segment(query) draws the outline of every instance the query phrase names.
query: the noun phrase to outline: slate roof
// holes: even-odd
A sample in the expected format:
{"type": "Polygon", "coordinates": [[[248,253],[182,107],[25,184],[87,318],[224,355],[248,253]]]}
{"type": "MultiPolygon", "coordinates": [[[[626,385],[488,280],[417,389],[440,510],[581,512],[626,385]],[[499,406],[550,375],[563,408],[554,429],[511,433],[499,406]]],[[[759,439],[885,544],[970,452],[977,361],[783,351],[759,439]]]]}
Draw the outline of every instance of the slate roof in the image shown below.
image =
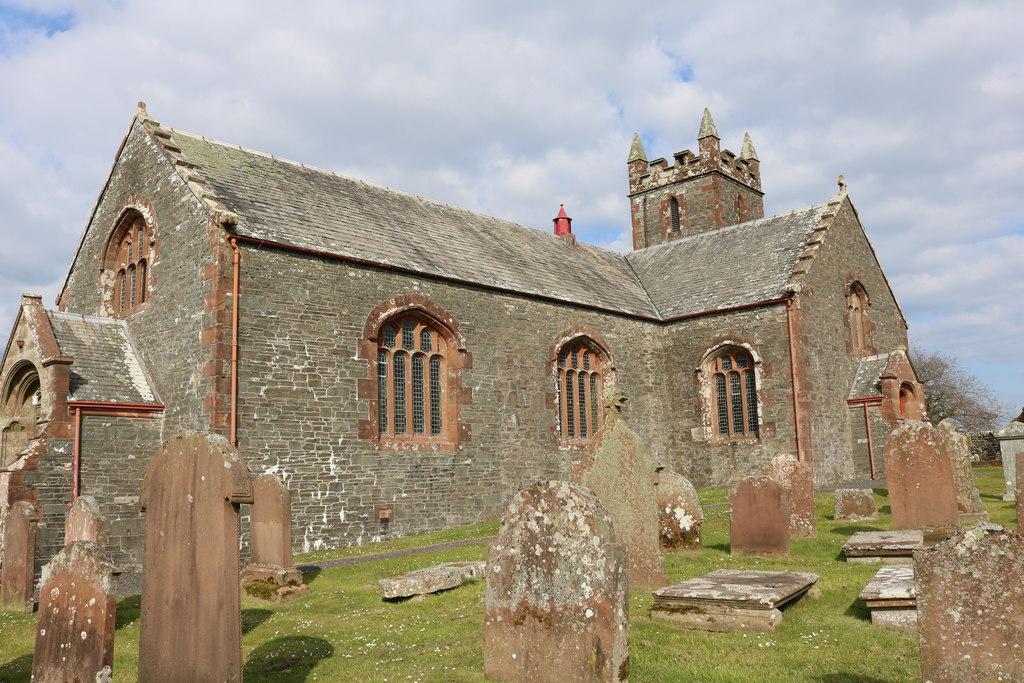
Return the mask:
{"type": "Polygon", "coordinates": [[[233,230],[238,235],[326,253],[365,262],[653,319],[666,319],[790,296],[784,288],[809,237],[827,208],[825,204],[706,233],[624,255],[580,242],[572,245],[552,234],[464,210],[172,129],[165,129],[199,177],[239,219],[233,230]]]}
{"type": "Polygon", "coordinates": [[[158,403],[158,399],[131,338],[125,321],[108,318],[54,311],[46,311],[62,354],[72,357],[70,391],[69,400],[133,403],[158,403]]]}
{"type": "Polygon", "coordinates": [[[855,376],[848,399],[873,397],[882,395],[880,376],[887,367],[889,360],[889,353],[862,358],[855,376]]]}

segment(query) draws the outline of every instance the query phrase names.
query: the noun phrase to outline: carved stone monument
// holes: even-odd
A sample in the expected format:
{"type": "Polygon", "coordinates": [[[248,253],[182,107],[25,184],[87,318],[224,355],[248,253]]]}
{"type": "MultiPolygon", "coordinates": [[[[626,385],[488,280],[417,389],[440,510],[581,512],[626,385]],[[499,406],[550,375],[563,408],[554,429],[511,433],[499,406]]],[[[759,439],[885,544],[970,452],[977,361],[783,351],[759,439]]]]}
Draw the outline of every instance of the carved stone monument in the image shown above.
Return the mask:
{"type": "Polygon", "coordinates": [[[637,434],[629,428],[621,417],[621,409],[626,399],[618,389],[614,387],[605,392],[606,422],[596,434],[593,443],[573,469],[573,481],[592,490],[598,496],[613,519],[619,540],[627,547],[630,586],[634,589],[653,589],[669,584],[659,542],[659,516],[657,506],[657,471],[646,447],[637,434]]]}
{"type": "Polygon", "coordinates": [[[696,490],[690,481],[681,475],[664,469],[659,476],[658,495],[660,542],[662,552],[680,553],[699,552],[701,548],[701,538],[700,531],[703,520],[703,511],[696,490]]]}
{"type": "Polygon", "coordinates": [[[937,428],[944,447],[949,456],[955,485],[958,508],[962,525],[971,525],[988,519],[988,514],[983,505],[974,482],[970,459],[970,438],[959,432],[949,420],[943,420],[937,428]]]}
{"type": "Polygon", "coordinates": [[[957,533],[938,545],[913,553],[921,652],[922,680],[937,682],[1024,681],[1024,537],[995,524],[980,523],[976,527],[957,533]]]}
{"type": "Polygon", "coordinates": [[[766,476],[752,476],[741,480],[730,497],[731,512],[730,519],[730,537],[731,555],[743,555],[790,556],[790,531],[787,495],[783,488],[774,480],[766,476]]]}
{"type": "Polygon", "coordinates": [[[770,477],[780,485],[786,493],[788,501],[790,534],[792,538],[816,538],[816,522],[813,472],[810,467],[788,454],[784,454],[775,457],[770,464],[761,474],[770,477]]]}
{"type": "Polygon", "coordinates": [[[3,537],[4,549],[2,571],[0,571],[0,606],[9,609],[26,612],[32,612],[34,601],[34,564],[37,526],[39,518],[39,510],[29,502],[21,501],[13,504],[7,514],[3,537]]]}
{"type": "Polygon", "coordinates": [[[884,452],[893,525],[894,529],[919,529],[939,535],[945,535],[956,529],[959,523],[959,513],[950,459],[937,430],[930,423],[910,420],[904,420],[891,433],[884,452]]]}
{"type": "Polygon", "coordinates": [[[95,681],[104,670],[109,672],[113,664],[116,613],[115,568],[101,556],[98,546],[90,541],[75,541],[64,547],[43,569],[31,680],[42,683],[63,683],[67,681],[95,681]]]}
{"type": "Polygon", "coordinates": [[[1000,452],[1002,460],[1005,483],[1005,492],[1003,496],[1003,501],[1011,501],[1016,500],[1016,454],[1024,452],[1024,423],[1014,420],[1002,429],[996,432],[995,437],[999,444],[1000,452]]]}
{"type": "Polygon", "coordinates": [[[79,496],[72,505],[65,519],[65,546],[80,541],[88,541],[94,543],[101,548],[106,545],[108,524],[105,518],[101,513],[98,504],[92,496],[79,496]]]}
{"type": "Polygon", "coordinates": [[[185,433],[172,437],[154,456],[145,475],[140,502],[146,514],[145,577],[141,611],[139,681],[240,681],[242,668],[240,600],[239,503],[253,503],[252,483],[245,462],[224,437],[209,434],[185,433]]]}
{"type": "Polygon", "coordinates": [[[581,681],[626,681],[629,673],[628,642],[628,573],[625,547],[617,541],[612,519],[594,492],[567,482],[538,482],[517,493],[505,511],[497,540],[489,547],[487,560],[484,635],[485,676],[501,680],[550,682],[581,681]]]}
{"type": "Polygon", "coordinates": [[[277,476],[270,474],[264,474],[257,478],[254,485],[254,502],[251,508],[251,548],[252,562],[245,570],[243,587],[252,595],[252,581],[271,585],[259,593],[269,595],[273,602],[283,602],[309,593],[309,589],[302,581],[302,573],[293,565],[291,525],[291,505],[290,492],[277,476]]]}
{"type": "Polygon", "coordinates": [[[836,489],[835,495],[834,520],[839,521],[845,520],[855,521],[878,520],[878,515],[876,503],[871,489],[836,489]]]}

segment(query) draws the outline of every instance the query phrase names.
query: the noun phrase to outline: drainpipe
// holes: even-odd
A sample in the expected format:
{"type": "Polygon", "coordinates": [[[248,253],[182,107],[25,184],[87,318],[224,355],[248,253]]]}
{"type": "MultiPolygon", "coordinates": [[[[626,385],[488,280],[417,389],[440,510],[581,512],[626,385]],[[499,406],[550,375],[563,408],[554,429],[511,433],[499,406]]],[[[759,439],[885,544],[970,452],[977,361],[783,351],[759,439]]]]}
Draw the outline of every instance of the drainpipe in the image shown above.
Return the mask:
{"type": "Polygon", "coordinates": [[[239,329],[239,307],[240,253],[235,236],[231,237],[230,242],[232,250],[233,273],[232,292],[232,332],[231,355],[231,371],[230,383],[231,387],[230,408],[230,444],[237,446],[237,411],[238,389],[238,369],[239,347],[238,341],[239,329]]]}
{"type": "Polygon", "coordinates": [[[803,462],[804,457],[801,434],[801,421],[797,380],[795,347],[794,340],[792,317],[792,307],[793,299],[791,298],[786,300],[787,308],[786,307],[789,339],[789,345],[791,368],[791,374],[795,427],[795,433],[797,445],[797,455],[798,461],[803,462]]]}
{"type": "Polygon", "coordinates": [[[79,494],[80,488],[80,452],[82,417],[82,411],[81,407],[75,407],[75,413],[73,443],[72,496],[72,502],[76,501],[79,494]]]}
{"type": "Polygon", "coordinates": [[[871,478],[873,480],[877,478],[874,457],[873,441],[869,411],[869,406],[868,402],[863,402],[865,424],[867,437],[867,441],[871,478]]]}

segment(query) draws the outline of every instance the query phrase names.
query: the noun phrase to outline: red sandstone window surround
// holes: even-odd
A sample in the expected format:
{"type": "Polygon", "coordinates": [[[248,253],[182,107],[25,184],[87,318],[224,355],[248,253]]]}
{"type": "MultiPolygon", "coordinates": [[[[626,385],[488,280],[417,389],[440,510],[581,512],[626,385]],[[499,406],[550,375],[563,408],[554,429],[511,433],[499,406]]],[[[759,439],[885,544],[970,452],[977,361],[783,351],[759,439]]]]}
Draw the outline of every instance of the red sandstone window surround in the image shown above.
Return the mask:
{"type": "Polygon", "coordinates": [[[869,301],[866,291],[860,282],[853,282],[849,287],[847,298],[848,321],[850,327],[852,348],[855,354],[862,354],[867,352],[869,346],[867,312],[869,301]]]}
{"type": "Polygon", "coordinates": [[[754,361],[749,352],[736,348],[729,348],[713,356],[709,363],[708,374],[711,384],[711,415],[712,435],[715,440],[747,439],[759,436],[759,425],[757,407],[757,386],[754,361]]]}
{"type": "Polygon", "coordinates": [[[156,232],[137,209],[128,209],[112,232],[107,247],[104,263],[104,272],[107,276],[104,292],[106,312],[116,317],[124,317],[144,309],[150,300],[154,283],[149,270],[156,251],[156,232]]]}
{"type": "Polygon", "coordinates": [[[603,422],[601,398],[609,364],[607,354],[590,339],[578,337],[566,343],[558,350],[556,367],[557,379],[556,391],[559,417],[558,426],[559,439],[564,444],[588,444],[603,422]]]}

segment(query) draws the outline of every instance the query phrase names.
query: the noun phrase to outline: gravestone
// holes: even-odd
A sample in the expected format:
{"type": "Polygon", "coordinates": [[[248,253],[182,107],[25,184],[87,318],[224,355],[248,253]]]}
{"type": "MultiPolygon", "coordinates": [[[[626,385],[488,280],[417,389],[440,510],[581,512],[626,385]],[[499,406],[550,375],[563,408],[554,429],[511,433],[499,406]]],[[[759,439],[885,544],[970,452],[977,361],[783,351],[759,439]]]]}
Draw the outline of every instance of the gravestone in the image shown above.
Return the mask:
{"type": "Polygon", "coordinates": [[[626,399],[618,389],[614,387],[605,392],[606,421],[595,436],[592,444],[573,468],[573,482],[590,489],[598,496],[612,518],[620,541],[626,546],[629,564],[629,581],[632,589],[653,589],[669,584],[659,542],[659,517],[657,505],[657,471],[646,447],[637,434],[628,427],[622,419],[620,411],[626,399]]]}
{"type": "Polygon", "coordinates": [[[191,680],[196,681],[240,681],[242,668],[240,603],[239,504],[253,502],[252,482],[244,460],[225,438],[212,434],[184,433],[172,437],[152,458],[146,473],[140,501],[145,513],[145,570],[140,629],[139,681],[191,680]]]}
{"type": "Polygon", "coordinates": [[[945,535],[953,531],[960,522],[955,487],[950,460],[937,430],[928,422],[904,420],[892,431],[884,451],[893,527],[897,529],[920,529],[937,534],[945,535]]]}
{"type": "Polygon", "coordinates": [[[762,555],[787,557],[790,551],[790,534],[788,504],[786,492],[776,481],[766,476],[761,475],[748,477],[740,481],[735,490],[730,496],[730,550],[732,555],[762,555]]]}
{"type": "Polygon", "coordinates": [[[113,665],[116,599],[115,594],[115,567],[102,558],[98,545],[90,541],[74,541],[66,546],[43,568],[32,670],[32,681],[40,683],[63,683],[67,681],[96,681],[105,668],[108,672],[113,665]]]}
{"type": "Polygon", "coordinates": [[[36,539],[36,531],[39,518],[39,510],[29,502],[20,501],[13,504],[7,514],[3,539],[4,549],[2,570],[0,570],[0,607],[25,612],[31,612],[34,604],[34,566],[36,539]]]}
{"type": "Polygon", "coordinates": [[[78,496],[65,518],[65,546],[80,541],[88,541],[94,543],[101,549],[106,545],[108,524],[105,518],[101,513],[99,506],[95,499],[91,496],[78,496]]]}
{"type": "Polygon", "coordinates": [[[913,567],[909,565],[895,565],[881,567],[873,578],[859,594],[859,598],[864,601],[870,612],[872,624],[893,630],[917,631],[917,606],[913,567]]]}
{"type": "Polygon", "coordinates": [[[790,534],[792,538],[816,538],[816,517],[814,493],[813,471],[810,467],[788,453],[774,457],[770,464],[761,474],[769,477],[778,483],[786,493],[788,501],[790,534]]]}
{"type": "Polygon", "coordinates": [[[1024,422],[1013,421],[994,434],[999,446],[1003,467],[1005,483],[1005,492],[1003,496],[1003,501],[1011,501],[1016,500],[1016,455],[1024,452],[1024,422]]]}
{"type": "Polygon", "coordinates": [[[302,581],[302,573],[294,566],[292,551],[290,492],[277,476],[270,474],[264,474],[257,478],[254,484],[254,501],[250,511],[251,527],[251,564],[247,566],[244,573],[243,586],[248,594],[270,599],[274,602],[284,602],[309,593],[309,588],[302,581]]]}
{"type": "Polygon", "coordinates": [[[411,571],[378,580],[378,586],[381,597],[387,600],[407,598],[426,595],[458,587],[467,581],[480,578],[485,575],[486,563],[482,561],[471,561],[467,562],[451,562],[411,571]]]}
{"type": "Polygon", "coordinates": [[[871,489],[836,489],[835,494],[834,521],[854,521],[877,520],[878,515],[876,503],[871,489]]]}
{"type": "Polygon", "coordinates": [[[1017,530],[1021,532],[1021,522],[1024,517],[1024,486],[1024,452],[1015,455],[1016,496],[1015,502],[1017,530]]]}
{"type": "Polygon", "coordinates": [[[703,512],[696,490],[690,481],[681,475],[664,469],[660,474],[658,488],[659,530],[661,551],[675,553],[699,552],[701,548],[701,538],[700,531],[703,520],[703,512]]]}
{"type": "Polygon", "coordinates": [[[913,553],[921,653],[922,680],[964,683],[979,681],[1024,681],[1024,537],[1000,526],[984,522],[968,530],[959,532],[935,546],[913,553]]]}
{"type": "Polygon", "coordinates": [[[949,456],[955,485],[961,525],[971,525],[988,519],[988,515],[981,501],[979,492],[975,486],[970,459],[970,441],[969,437],[957,431],[950,420],[943,420],[937,428],[945,449],[949,456]]]}
{"type": "Polygon", "coordinates": [[[589,489],[565,482],[549,481],[536,483],[517,493],[504,513],[497,540],[489,547],[487,556],[484,637],[485,676],[514,681],[623,681],[628,679],[628,571],[625,546],[617,541],[612,519],[599,498],[589,489]]]}

